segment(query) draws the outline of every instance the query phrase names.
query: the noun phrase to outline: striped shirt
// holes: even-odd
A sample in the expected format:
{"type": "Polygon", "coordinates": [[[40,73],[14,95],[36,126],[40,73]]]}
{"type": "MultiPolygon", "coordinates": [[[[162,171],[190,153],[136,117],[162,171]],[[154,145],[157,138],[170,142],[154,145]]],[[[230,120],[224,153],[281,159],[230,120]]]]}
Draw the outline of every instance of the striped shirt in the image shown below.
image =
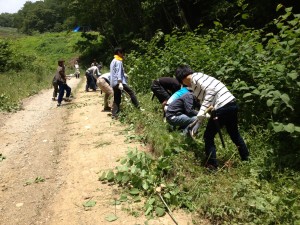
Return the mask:
{"type": "Polygon", "coordinates": [[[191,84],[191,88],[193,92],[193,93],[196,97],[200,101],[201,107],[197,116],[201,123],[205,116],[205,111],[208,107],[213,106],[215,110],[216,110],[222,107],[228,103],[235,99],[235,98],[221,81],[218,80],[213,77],[207,75],[202,73],[193,73],[192,75],[191,84]]]}

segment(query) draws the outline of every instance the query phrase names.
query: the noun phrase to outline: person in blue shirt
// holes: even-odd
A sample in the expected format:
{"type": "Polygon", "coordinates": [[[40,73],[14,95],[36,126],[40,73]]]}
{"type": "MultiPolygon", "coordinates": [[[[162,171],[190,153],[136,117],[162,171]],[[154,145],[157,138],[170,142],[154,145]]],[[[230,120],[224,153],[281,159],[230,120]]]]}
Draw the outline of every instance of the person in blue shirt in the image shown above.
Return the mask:
{"type": "Polygon", "coordinates": [[[169,104],[166,111],[166,119],[169,124],[173,126],[177,127],[182,130],[186,135],[188,132],[188,126],[196,120],[197,120],[197,116],[198,112],[195,109],[200,107],[200,105],[195,98],[192,93],[188,91],[181,96],[176,99],[169,104]]]}
{"type": "Polygon", "coordinates": [[[122,98],[122,92],[125,91],[130,97],[132,102],[136,108],[139,108],[139,103],[136,96],[135,95],[134,91],[128,86],[127,79],[125,75],[124,66],[123,68],[124,50],[120,47],[118,47],[114,49],[114,58],[111,62],[110,67],[110,84],[113,89],[114,95],[114,99],[112,109],[112,117],[113,119],[117,119],[118,114],[120,110],[120,106],[122,98]]]}

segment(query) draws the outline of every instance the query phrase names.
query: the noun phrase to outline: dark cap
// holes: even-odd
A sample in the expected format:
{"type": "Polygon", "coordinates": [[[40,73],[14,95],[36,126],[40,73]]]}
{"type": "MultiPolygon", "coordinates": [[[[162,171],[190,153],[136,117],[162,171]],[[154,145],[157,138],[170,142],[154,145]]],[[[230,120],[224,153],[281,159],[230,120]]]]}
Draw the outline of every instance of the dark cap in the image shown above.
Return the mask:
{"type": "Polygon", "coordinates": [[[58,63],[65,62],[65,60],[64,59],[60,59],[59,58],[58,63]]]}

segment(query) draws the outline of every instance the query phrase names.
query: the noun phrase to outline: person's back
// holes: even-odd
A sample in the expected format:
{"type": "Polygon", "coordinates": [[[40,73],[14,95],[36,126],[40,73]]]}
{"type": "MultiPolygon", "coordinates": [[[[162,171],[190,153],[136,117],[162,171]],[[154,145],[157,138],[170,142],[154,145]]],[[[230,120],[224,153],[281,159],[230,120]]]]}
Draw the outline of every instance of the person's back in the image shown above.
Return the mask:
{"type": "Polygon", "coordinates": [[[182,87],[182,88],[174,93],[168,100],[165,106],[164,105],[164,109],[165,113],[169,105],[170,104],[175,100],[188,92],[189,92],[188,88],[186,87],[182,87]]]}
{"type": "Polygon", "coordinates": [[[166,113],[166,119],[169,124],[176,127],[179,127],[179,129],[184,129],[184,133],[187,133],[188,125],[194,122],[197,118],[198,111],[195,110],[196,102],[195,98],[191,92],[187,92],[178,98],[173,101],[168,107],[166,113]]]}
{"type": "Polygon", "coordinates": [[[196,116],[198,112],[199,111],[194,110],[196,103],[195,99],[192,93],[191,92],[187,92],[169,104],[166,113],[166,118],[169,118],[173,116],[178,116],[184,114],[188,116],[196,116]]]}

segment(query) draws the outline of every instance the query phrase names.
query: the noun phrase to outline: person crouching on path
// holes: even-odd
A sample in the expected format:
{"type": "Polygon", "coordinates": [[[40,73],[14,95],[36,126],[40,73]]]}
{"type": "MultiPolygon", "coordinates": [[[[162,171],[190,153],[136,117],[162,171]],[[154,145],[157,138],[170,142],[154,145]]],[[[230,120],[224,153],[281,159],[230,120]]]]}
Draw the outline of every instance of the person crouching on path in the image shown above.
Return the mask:
{"type": "Polygon", "coordinates": [[[120,110],[121,99],[123,89],[130,96],[131,100],[135,107],[139,108],[139,103],[132,89],[128,86],[127,81],[124,70],[123,65],[124,52],[122,48],[118,47],[114,49],[114,58],[111,62],[110,67],[110,74],[111,78],[110,80],[110,84],[113,89],[114,95],[114,100],[112,110],[112,118],[116,120],[118,114],[120,110]]]}
{"type": "Polygon", "coordinates": [[[237,147],[240,156],[242,161],[247,161],[249,156],[249,152],[245,143],[238,130],[238,109],[235,97],[231,93],[222,82],[212,77],[202,73],[195,73],[188,65],[182,65],[177,68],[176,73],[176,77],[179,82],[191,88],[194,95],[199,99],[201,106],[197,118],[198,122],[193,124],[198,127],[206,117],[206,111],[209,107],[213,106],[213,113],[208,122],[204,133],[205,149],[207,160],[206,159],[207,164],[205,166],[209,169],[217,169],[218,165],[216,154],[216,147],[214,141],[216,135],[224,125],[231,139],[237,147]]]}
{"type": "Polygon", "coordinates": [[[61,106],[61,103],[63,99],[64,93],[65,90],[66,92],[66,96],[65,101],[70,101],[71,88],[67,85],[66,80],[65,69],[64,60],[59,60],[58,63],[58,65],[56,73],[55,78],[59,87],[58,103],[57,104],[58,107],[61,106]]]}
{"type": "Polygon", "coordinates": [[[111,86],[110,85],[110,74],[109,72],[101,75],[97,80],[97,86],[105,93],[104,100],[104,107],[103,111],[110,111],[111,109],[111,105],[112,105],[111,101],[113,96],[113,90],[111,86]]]}

